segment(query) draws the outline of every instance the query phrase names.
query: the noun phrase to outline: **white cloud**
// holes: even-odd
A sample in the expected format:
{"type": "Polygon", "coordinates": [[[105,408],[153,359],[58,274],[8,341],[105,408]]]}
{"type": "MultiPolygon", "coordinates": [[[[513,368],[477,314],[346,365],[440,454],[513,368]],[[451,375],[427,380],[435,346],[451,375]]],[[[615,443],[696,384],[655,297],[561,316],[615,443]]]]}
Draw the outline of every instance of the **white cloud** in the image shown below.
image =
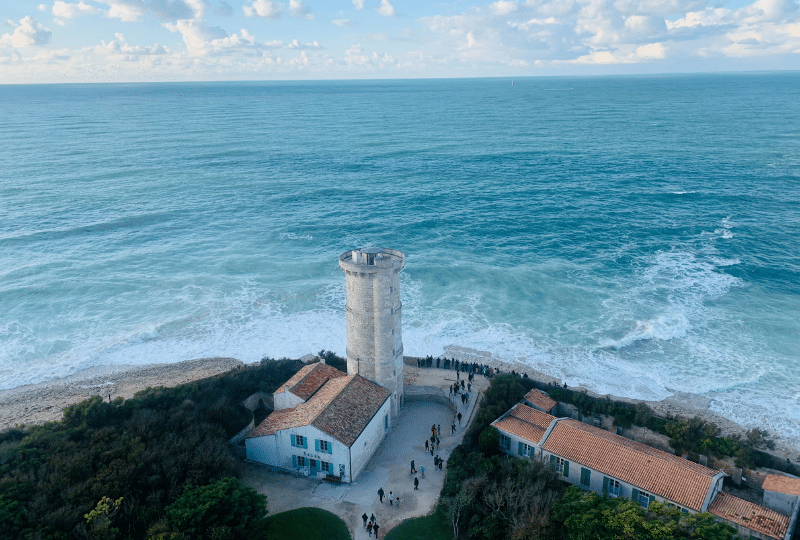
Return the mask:
{"type": "Polygon", "coordinates": [[[134,22],[140,20],[143,14],[143,9],[144,5],[141,2],[135,3],[124,2],[120,0],[95,0],[109,6],[109,10],[105,13],[108,18],[117,18],[125,22],[134,22]]]}
{"type": "Polygon", "coordinates": [[[45,46],[50,44],[52,33],[29,15],[20,20],[18,25],[9,20],[7,22],[15,27],[13,33],[9,33],[3,34],[0,38],[0,44],[16,48],[31,46],[45,46]]]}
{"type": "Polygon", "coordinates": [[[57,17],[69,19],[79,15],[93,14],[98,12],[98,9],[81,1],[76,4],[71,4],[60,0],[56,0],[53,5],[52,10],[52,14],[57,17]]]}
{"type": "Polygon", "coordinates": [[[134,57],[141,55],[162,55],[166,54],[170,51],[163,46],[156,44],[152,46],[132,46],[127,43],[122,33],[115,33],[116,39],[109,42],[101,41],[102,45],[98,47],[107,54],[112,55],[119,55],[126,56],[129,61],[134,57]]]}
{"type": "Polygon", "coordinates": [[[353,22],[348,19],[338,19],[331,22],[336,25],[342,27],[351,27],[353,26],[353,22]]]}
{"type": "Polygon", "coordinates": [[[46,11],[47,7],[47,5],[42,3],[38,5],[38,10],[43,12],[46,11]]]}
{"type": "Polygon", "coordinates": [[[375,9],[380,15],[388,17],[393,17],[397,16],[397,14],[394,7],[390,4],[388,0],[381,0],[381,5],[375,8],[375,9]]]}
{"type": "Polygon", "coordinates": [[[286,47],[290,49],[303,50],[318,50],[323,48],[316,40],[312,43],[308,43],[304,44],[299,42],[299,40],[295,39],[290,43],[286,47]]]}
{"type": "Polygon", "coordinates": [[[254,0],[251,6],[243,6],[244,13],[248,17],[258,16],[262,18],[270,18],[275,19],[279,18],[283,10],[283,4],[269,0],[254,0]]]}
{"type": "Polygon", "coordinates": [[[491,13],[498,16],[502,16],[510,14],[517,11],[518,7],[518,3],[515,1],[503,0],[499,0],[490,5],[490,9],[491,13]]]}
{"type": "Polygon", "coordinates": [[[364,0],[352,0],[352,2],[356,10],[360,10],[363,8],[364,4],[364,0]]]}
{"type": "Polygon", "coordinates": [[[306,5],[300,0],[290,0],[289,11],[290,15],[295,18],[313,19],[314,17],[307,5],[306,5]]]}

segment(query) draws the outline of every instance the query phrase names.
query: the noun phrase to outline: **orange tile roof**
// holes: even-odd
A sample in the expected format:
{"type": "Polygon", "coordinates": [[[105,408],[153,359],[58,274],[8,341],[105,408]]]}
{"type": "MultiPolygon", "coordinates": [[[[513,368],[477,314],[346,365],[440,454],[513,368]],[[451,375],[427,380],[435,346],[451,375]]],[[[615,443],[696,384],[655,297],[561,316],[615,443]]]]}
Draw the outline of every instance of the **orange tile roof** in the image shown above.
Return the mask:
{"type": "Polygon", "coordinates": [[[709,508],[710,513],[725,520],[741,525],[751,530],[779,540],[783,540],[789,525],[789,517],[783,515],[739,498],[727,493],[719,492],[709,508]]]}
{"type": "Polygon", "coordinates": [[[283,393],[288,385],[290,392],[306,401],[326,383],[330,379],[345,376],[346,374],[335,368],[321,362],[305,366],[281,386],[275,393],[283,393]]]}
{"type": "Polygon", "coordinates": [[[390,395],[387,390],[357,375],[350,375],[328,379],[316,393],[307,401],[293,408],[273,411],[269,416],[248,434],[246,438],[252,438],[272,435],[279,431],[303,426],[312,425],[349,447],[353,443],[390,395]]]}
{"type": "Polygon", "coordinates": [[[540,411],[523,404],[517,404],[512,409],[507,416],[492,423],[493,427],[534,443],[539,443],[547,428],[555,417],[546,413],[540,411]]]}
{"type": "Polygon", "coordinates": [[[762,488],[766,490],[778,492],[791,495],[800,496],[800,479],[777,475],[767,474],[763,483],[762,488]]]}
{"type": "Polygon", "coordinates": [[[636,486],[640,489],[696,511],[701,511],[713,478],[719,471],[714,470],[609,432],[571,419],[565,419],[558,422],[544,443],[543,449],[622,481],[636,486]]]}
{"type": "Polygon", "coordinates": [[[523,398],[545,412],[549,412],[557,403],[557,402],[544,393],[537,389],[531,389],[523,398]]]}

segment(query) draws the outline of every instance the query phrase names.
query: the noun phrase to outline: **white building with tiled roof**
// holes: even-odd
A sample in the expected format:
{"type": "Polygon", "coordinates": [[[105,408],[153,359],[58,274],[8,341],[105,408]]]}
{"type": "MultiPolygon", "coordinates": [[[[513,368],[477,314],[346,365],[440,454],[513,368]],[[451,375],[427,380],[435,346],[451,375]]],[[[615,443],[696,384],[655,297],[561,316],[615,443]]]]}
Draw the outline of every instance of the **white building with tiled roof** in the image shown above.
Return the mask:
{"type": "Polygon", "coordinates": [[[246,436],[245,443],[247,458],[279,469],[307,471],[311,476],[336,476],[347,483],[357,477],[381,442],[390,425],[391,404],[389,399],[390,393],[382,387],[356,374],[348,375],[323,363],[307,365],[291,378],[274,393],[275,410],[246,436]]]}
{"type": "Polygon", "coordinates": [[[560,474],[561,479],[581,488],[613,497],[626,497],[648,509],[651,501],[658,501],[691,513],[710,512],[714,517],[735,527],[743,534],[764,540],[791,540],[800,512],[800,479],[767,474],[764,484],[764,507],[722,492],[724,473],[573,419],[555,417],[531,406],[537,400],[551,411],[554,407],[534,393],[528,393],[521,402],[491,424],[500,434],[500,450],[516,457],[527,457],[544,461],[560,474]]]}

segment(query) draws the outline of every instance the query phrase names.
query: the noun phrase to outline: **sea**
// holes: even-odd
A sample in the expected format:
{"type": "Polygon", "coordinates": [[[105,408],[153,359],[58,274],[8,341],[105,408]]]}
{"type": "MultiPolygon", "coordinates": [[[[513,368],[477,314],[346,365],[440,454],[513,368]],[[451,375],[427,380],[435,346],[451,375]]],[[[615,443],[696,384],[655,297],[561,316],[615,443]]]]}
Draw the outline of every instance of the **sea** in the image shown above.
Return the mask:
{"type": "Polygon", "coordinates": [[[407,257],[401,280],[404,354],[423,357],[467,349],[534,369],[597,393],[651,400],[686,394],[702,397],[712,410],[749,427],[764,428],[800,440],[800,72],[640,76],[496,78],[472,79],[203,83],[0,85],[0,390],[56,379],[90,368],[166,363],[223,355],[251,363],[265,358],[298,357],[324,349],[345,355],[345,281],[336,259],[345,251],[370,245],[402,250],[407,257]]]}

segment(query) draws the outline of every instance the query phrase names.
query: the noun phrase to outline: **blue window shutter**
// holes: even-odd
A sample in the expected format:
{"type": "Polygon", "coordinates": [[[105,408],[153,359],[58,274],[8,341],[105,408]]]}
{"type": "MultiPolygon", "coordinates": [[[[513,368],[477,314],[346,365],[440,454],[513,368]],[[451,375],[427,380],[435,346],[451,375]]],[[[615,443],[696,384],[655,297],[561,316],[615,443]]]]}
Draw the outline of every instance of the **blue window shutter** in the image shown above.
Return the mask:
{"type": "Polygon", "coordinates": [[[603,480],[603,485],[602,490],[604,494],[608,494],[609,492],[609,479],[608,477],[604,477],[603,480]]]}
{"type": "Polygon", "coordinates": [[[555,462],[556,458],[555,455],[550,454],[550,465],[551,469],[555,470],[556,466],[555,462]]]}
{"type": "Polygon", "coordinates": [[[589,486],[591,481],[590,479],[591,477],[591,472],[588,468],[581,467],[581,484],[585,486],[589,486]]]}
{"type": "Polygon", "coordinates": [[[296,455],[292,455],[292,463],[293,467],[297,467],[297,457],[296,455]]]}
{"type": "Polygon", "coordinates": [[[563,474],[565,477],[569,477],[569,461],[566,460],[564,461],[563,474]]]}
{"type": "Polygon", "coordinates": [[[639,490],[635,488],[632,489],[631,500],[637,503],[638,505],[639,501],[639,490]]]}
{"type": "Polygon", "coordinates": [[[303,437],[302,440],[303,445],[301,446],[305,449],[307,449],[307,445],[308,441],[307,437],[303,437]]]}
{"type": "Polygon", "coordinates": [[[519,455],[523,455],[523,444],[522,442],[518,442],[518,453],[519,455]]]}
{"type": "Polygon", "coordinates": [[[320,440],[316,439],[315,439],[315,451],[319,452],[320,440]]]}
{"type": "Polygon", "coordinates": [[[648,506],[649,508],[649,503],[651,503],[655,501],[655,497],[652,495],[650,495],[649,500],[648,506]]]}
{"type": "Polygon", "coordinates": [[[332,448],[333,444],[332,441],[329,441],[327,447],[329,455],[330,454],[332,454],[332,448]]]}
{"type": "Polygon", "coordinates": [[[295,447],[296,445],[296,438],[294,434],[290,435],[291,446],[295,447]]]}

